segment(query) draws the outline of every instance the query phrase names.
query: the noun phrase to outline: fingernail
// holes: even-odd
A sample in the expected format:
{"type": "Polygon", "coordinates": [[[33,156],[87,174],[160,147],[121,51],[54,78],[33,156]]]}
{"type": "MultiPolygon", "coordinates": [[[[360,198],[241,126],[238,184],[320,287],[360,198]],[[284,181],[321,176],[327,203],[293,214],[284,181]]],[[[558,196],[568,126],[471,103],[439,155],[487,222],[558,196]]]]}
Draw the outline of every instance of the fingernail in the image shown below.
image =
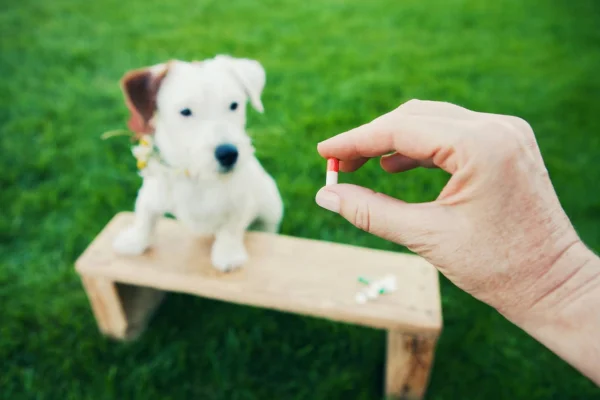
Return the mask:
{"type": "Polygon", "coordinates": [[[339,213],[340,209],[340,199],[338,195],[334,193],[327,190],[321,189],[316,196],[316,202],[319,206],[332,212],[339,213]]]}

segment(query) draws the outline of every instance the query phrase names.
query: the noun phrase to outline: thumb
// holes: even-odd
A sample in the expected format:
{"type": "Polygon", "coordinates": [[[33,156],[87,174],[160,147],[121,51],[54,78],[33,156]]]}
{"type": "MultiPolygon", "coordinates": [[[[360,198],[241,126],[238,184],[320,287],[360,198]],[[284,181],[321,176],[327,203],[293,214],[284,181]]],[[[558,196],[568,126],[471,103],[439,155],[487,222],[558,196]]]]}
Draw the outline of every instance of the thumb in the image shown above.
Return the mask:
{"type": "Polygon", "coordinates": [[[409,247],[419,241],[423,241],[429,234],[436,232],[443,222],[442,218],[446,217],[441,206],[435,203],[407,203],[384,194],[378,193],[363,187],[347,184],[337,184],[321,188],[316,196],[316,203],[323,208],[339,214],[355,226],[360,229],[387,240],[409,247]]]}

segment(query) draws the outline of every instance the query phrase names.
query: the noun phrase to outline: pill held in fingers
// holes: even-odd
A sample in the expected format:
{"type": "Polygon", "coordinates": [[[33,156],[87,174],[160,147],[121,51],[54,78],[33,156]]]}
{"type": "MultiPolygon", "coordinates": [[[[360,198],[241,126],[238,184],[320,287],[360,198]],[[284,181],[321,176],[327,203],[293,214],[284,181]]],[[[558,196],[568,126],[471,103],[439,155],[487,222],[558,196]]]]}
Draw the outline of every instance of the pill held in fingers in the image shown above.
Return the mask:
{"type": "Polygon", "coordinates": [[[337,184],[338,182],[339,164],[339,160],[335,158],[329,158],[327,161],[327,169],[326,182],[326,186],[331,185],[337,184]]]}

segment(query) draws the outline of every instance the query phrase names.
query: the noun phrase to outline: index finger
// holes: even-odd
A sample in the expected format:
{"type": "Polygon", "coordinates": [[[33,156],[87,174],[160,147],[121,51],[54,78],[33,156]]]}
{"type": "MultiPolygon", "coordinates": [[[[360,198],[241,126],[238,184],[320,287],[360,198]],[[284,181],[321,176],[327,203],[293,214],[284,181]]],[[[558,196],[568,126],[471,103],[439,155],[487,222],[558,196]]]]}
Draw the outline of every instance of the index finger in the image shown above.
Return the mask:
{"type": "MultiPolygon", "coordinates": [[[[432,159],[436,164],[435,155],[441,151],[449,149],[451,143],[457,134],[461,131],[460,126],[463,122],[452,119],[395,113],[388,113],[368,123],[343,133],[337,135],[318,144],[317,149],[320,155],[325,158],[336,158],[350,167],[354,165],[362,165],[366,160],[395,152],[416,160],[423,161],[432,159]]],[[[436,165],[443,168],[443,165],[436,165]]]]}

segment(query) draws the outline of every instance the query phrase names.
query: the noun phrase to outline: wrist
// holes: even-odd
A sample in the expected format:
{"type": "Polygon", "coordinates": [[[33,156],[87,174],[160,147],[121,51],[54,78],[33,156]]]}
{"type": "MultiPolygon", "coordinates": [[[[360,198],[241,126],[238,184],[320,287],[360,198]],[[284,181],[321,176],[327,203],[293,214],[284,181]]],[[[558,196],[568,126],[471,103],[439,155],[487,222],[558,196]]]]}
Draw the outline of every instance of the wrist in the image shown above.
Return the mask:
{"type": "Polygon", "coordinates": [[[526,323],[530,325],[543,325],[563,315],[572,315],[573,310],[588,305],[589,298],[594,298],[600,290],[600,259],[581,241],[577,241],[564,252],[552,265],[543,276],[539,278],[537,283],[531,287],[527,296],[527,308],[516,315],[507,317],[520,325],[526,323]]]}
{"type": "Polygon", "coordinates": [[[600,300],[600,259],[581,242],[577,242],[560,257],[540,280],[542,289],[535,294],[535,299],[527,309],[517,315],[504,314],[508,319],[600,386],[600,300]]]}

